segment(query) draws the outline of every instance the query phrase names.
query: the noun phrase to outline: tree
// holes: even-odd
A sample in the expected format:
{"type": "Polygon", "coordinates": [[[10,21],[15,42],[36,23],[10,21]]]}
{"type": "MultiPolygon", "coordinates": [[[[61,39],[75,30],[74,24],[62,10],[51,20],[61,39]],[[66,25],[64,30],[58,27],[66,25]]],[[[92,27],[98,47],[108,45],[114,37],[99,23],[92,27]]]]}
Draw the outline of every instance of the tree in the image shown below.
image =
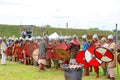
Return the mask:
{"type": "Polygon", "coordinates": [[[51,26],[50,25],[46,25],[43,27],[47,28],[51,28],[51,26]]]}
{"type": "Polygon", "coordinates": [[[88,28],[91,30],[98,30],[100,29],[96,27],[94,28],[88,28]]]}

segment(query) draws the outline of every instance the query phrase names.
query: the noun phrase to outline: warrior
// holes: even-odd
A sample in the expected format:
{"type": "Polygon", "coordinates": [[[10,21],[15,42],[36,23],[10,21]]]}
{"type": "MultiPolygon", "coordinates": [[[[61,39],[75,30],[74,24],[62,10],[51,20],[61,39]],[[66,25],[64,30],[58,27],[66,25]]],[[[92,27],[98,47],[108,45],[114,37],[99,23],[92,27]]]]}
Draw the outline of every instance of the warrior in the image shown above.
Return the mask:
{"type": "Polygon", "coordinates": [[[3,38],[1,45],[1,55],[2,53],[1,63],[2,65],[6,65],[6,60],[7,56],[6,53],[7,45],[6,38],[3,38]]]}
{"type": "MultiPolygon", "coordinates": [[[[98,40],[98,35],[96,34],[94,34],[92,38],[92,41],[93,45],[91,46],[100,47],[101,46],[100,42],[98,40]]],[[[97,75],[93,78],[99,78],[99,69],[97,65],[96,67],[95,65],[94,70],[96,74],[97,75]]]]}
{"type": "MultiPolygon", "coordinates": [[[[108,45],[106,37],[102,37],[101,40],[101,47],[103,47],[107,48],[108,45]]],[[[103,76],[106,76],[107,72],[107,64],[108,63],[104,62],[101,64],[102,70],[103,68],[103,74],[104,72],[103,76]]]]}
{"type": "Polygon", "coordinates": [[[13,45],[13,49],[12,52],[14,59],[15,62],[18,61],[18,54],[20,46],[20,43],[17,39],[13,45]]]}
{"type": "Polygon", "coordinates": [[[10,59],[11,62],[12,60],[12,52],[14,40],[10,37],[8,41],[8,46],[7,51],[7,55],[10,59]]]}
{"type": "Polygon", "coordinates": [[[107,67],[108,73],[108,78],[112,79],[110,80],[115,80],[114,69],[116,66],[116,55],[117,57],[116,50],[117,52],[116,48],[116,44],[114,42],[113,35],[109,35],[108,38],[108,49],[113,53],[114,57],[113,61],[108,63],[107,67]]]}
{"type": "Polygon", "coordinates": [[[2,38],[0,36],[0,60],[1,58],[1,48],[2,38]]]}
{"type": "Polygon", "coordinates": [[[69,45],[68,46],[67,50],[70,50],[70,55],[71,53],[70,58],[70,62],[68,63],[72,64],[76,64],[76,60],[75,57],[76,59],[76,54],[77,54],[80,48],[80,42],[78,40],[76,35],[73,35],[72,40],[71,40],[69,45]]]}
{"type": "Polygon", "coordinates": [[[53,57],[51,57],[53,53],[53,47],[51,43],[48,43],[47,53],[46,58],[46,68],[50,68],[52,63],[51,62],[51,58],[53,57]]]}
{"type": "Polygon", "coordinates": [[[39,69],[41,70],[45,70],[44,67],[45,64],[46,66],[46,55],[48,42],[48,38],[46,37],[45,36],[41,42],[40,41],[39,49],[40,51],[38,63],[39,65],[39,69]]]}
{"type": "Polygon", "coordinates": [[[52,59],[54,66],[54,70],[57,70],[59,67],[58,61],[57,57],[55,53],[55,47],[59,45],[59,39],[55,40],[52,41],[53,50],[54,58],[52,59]]]}
{"type": "Polygon", "coordinates": [[[26,66],[27,62],[27,58],[28,56],[27,55],[29,54],[28,47],[29,41],[27,37],[26,38],[24,42],[23,51],[22,50],[23,54],[23,61],[25,62],[23,62],[26,66]]]}
{"type": "MultiPolygon", "coordinates": [[[[83,50],[86,51],[90,46],[90,45],[87,40],[87,35],[83,35],[82,37],[83,41],[83,50]]],[[[89,65],[86,69],[85,67],[84,70],[83,76],[88,76],[89,74],[89,65]]]]}

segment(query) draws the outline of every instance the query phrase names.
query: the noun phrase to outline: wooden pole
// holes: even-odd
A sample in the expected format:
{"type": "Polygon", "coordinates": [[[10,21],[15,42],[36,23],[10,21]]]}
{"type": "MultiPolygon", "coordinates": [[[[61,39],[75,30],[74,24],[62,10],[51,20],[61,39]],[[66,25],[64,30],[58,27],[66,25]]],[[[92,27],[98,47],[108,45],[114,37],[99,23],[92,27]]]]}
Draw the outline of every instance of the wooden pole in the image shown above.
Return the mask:
{"type": "MultiPolygon", "coordinates": [[[[118,34],[117,27],[117,23],[116,26],[116,33],[115,31],[116,39],[116,44],[118,47],[118,34]]],[[[119,76],[119,65],[117,61],[117,60],[116,58],[117,69],[117,73],[119,76]]],[[[118,56],[118,53],[117,54],[118,56]]],[[[116,57],[117,59],[117,56],[116,57]]]]}
{"type": "Polygon", "coordinates": [[[116,26],[116,34],[115,32],[116,36],[116,43],[118,46],[118,34],[117,27],[117,23],[116,26]]]}

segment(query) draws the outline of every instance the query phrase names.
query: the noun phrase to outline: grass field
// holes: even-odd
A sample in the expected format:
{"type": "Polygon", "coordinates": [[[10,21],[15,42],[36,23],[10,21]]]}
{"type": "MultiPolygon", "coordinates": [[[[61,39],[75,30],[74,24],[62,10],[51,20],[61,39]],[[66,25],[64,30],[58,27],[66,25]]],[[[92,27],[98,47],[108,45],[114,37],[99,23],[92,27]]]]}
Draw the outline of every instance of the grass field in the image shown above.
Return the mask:
{"type": "MultiPolygon", "coordinates": [[[[54,68],[47,69],[43,72],[39,72],[38,69],[38,67],[36,66],[24,65],[20,63],[11,62],[7,61],[7,65],[4,66],[0,65],[0,80],[65,80],[64,77],[64,72],[60,70],[55,71],[55,70],[52,69],[54,68]]],[[[113,32],[109,31],[92,30],[78,29],[69,29],[53,28],[45,28],[46,31],[48,31],[48,35],[49,35],[54,32],[56,31],[59,35],[61,33],[63,35],[71,35],[75,34],[78,35],[79,39],[83,34],[87,34],[92,35],[96,33],[99,35],[106,36],[110,34],[114,34],[113,32]]],[[[21,36],[20,35],[21,30],[23,30],[19,27],[21,26],[11,25],[0,25],[0,37],[3,37],[5,35],[7,37],[11,37],[9,36],[15,35],[17,37],[21,36]]],[[[82,80],[109,80],[107,79],[106,78],[102,76],[102,72],[103,74],[101,67],[100,68],[100,78],[96,79],[95,79],[92,77],[96,74],[93,72],[91,72],[90,75],[91,76],[83,77],[82,80]]],[[[31,28],[33,29],[33,35],[36,36],[42,36],[42,31],[41,33],[42,28],[40,27],[31,28]]],[[[117,69],[115,69],[115,72],[116,80],[120,80],[120,76],[117,72],[117,69]]],[[[120,66],[119,67],[120,69],[120,66]]]]}
{"type": "MultiPolygon", "coordinates": [[[[20,63],[12,62],[7,61],[7,65],[4,66],[0,65],[0,80],[65,80],[64,77],[64,72],[60,70],[53,70],[53,68],[47,69],[46,70],[42,72],[38,71],[38,66],[36,66],[24,65],[20,63]]],[[[102,76],[102,70],[100,67],[100,78],[96,79],[93,78],[93,77],[95,73],[93,72],[90,73],[90,76],[83,77],[82,80],[109,80],[102,76]]],[[[117,74],[116,70],[115,68],[115,72],[116,80],[120,80],[120,75],[117,74]]],[[[119,67],[120,69],[120,66],[119,67]]]]}
{"type": "MultiPolygon", "coordinates": [[[[44,27],[44,31],[46,33],[47,31],[47,35],[49,35],[53,33],[54,32],[56,32],[60,35],[66,36],[67,35],[71,35],[71,36],[75,34],[76,34],[80,39],[83,34],[89,35],[92,35],[96,33],[97,34],[100,36],[108,36],[110,34],[114,34],[114,32],[110,31],[97,30],[83,29],[77,29],[67,28],[69,29],[61,28],[55,28],[51,27],[51,28],[44,27]]],[[[20,32],[25,29],[26,30],[31,29],[33,32],[33,36],[43,36],[42,29],[43,31],[43,28],[41,27],[21,27],[18,25],[4,25],[0,24],[0,37],[6,36],[7,37],[11,37],[9,36],[15,35],[16,37],[20,37],[20,32]]]]}

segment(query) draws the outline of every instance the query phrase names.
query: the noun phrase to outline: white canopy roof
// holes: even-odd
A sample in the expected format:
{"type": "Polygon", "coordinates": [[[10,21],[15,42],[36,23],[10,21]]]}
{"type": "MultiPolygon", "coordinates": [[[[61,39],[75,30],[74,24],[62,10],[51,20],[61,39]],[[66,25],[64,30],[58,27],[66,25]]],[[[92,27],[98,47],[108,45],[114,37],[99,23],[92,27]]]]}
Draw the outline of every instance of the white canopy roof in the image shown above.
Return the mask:
{"type": "Polygon", "coordinates": [[[56,32],[52,33],[50,36],[49,34],[49,39],[58,39],[60,36],[56,33],[58,32],[56,32]]]}

